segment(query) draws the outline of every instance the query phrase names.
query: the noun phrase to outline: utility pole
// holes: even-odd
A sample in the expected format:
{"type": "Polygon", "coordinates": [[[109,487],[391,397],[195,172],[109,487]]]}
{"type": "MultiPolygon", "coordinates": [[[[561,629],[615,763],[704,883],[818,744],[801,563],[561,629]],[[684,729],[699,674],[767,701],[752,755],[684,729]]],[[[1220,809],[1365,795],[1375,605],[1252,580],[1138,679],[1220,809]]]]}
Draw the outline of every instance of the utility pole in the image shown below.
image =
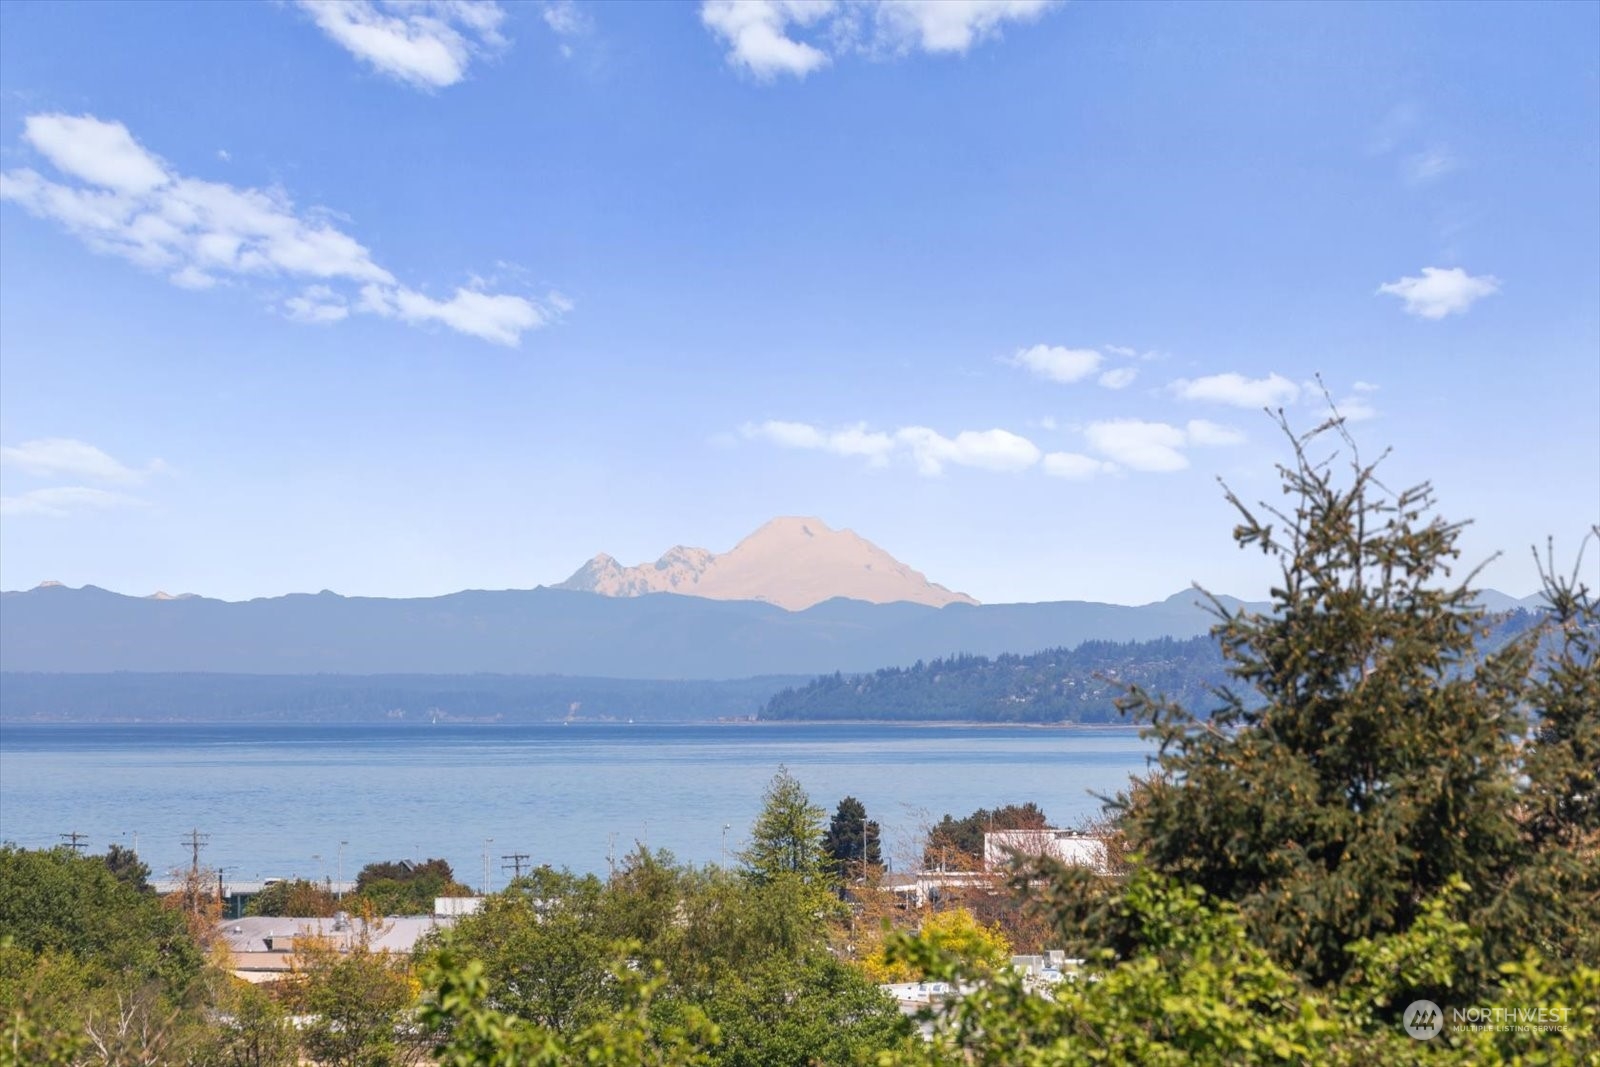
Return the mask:
{"type": "Polygon", "coordinates": [[[57,835],[68,843],[65,846],[77,853],[81,853],[87,846],[87,835],[76,831],[69,832],[57,835]]]}
{"type": "Polygon", "coordinates": [[[502,855],[502,860],[510,862],[502,863],[502,870],[513,869],[513,878],[520,878],[524,860],[531,859],[529,854],[515,852],[511,854],[502,855]]]}
{"type": "Polygon", "coordinates": [[[719,867],[724,870],[726,869],[726,850],[727,834],[732,825],[726,823],[722,825],[721,838],[721,847],[719,867]]]}
{"type": "Polygon", "coordinates": [[[190,848],[192,857],[191,867],[184,891],[191,911],[198,916],[202,908],[201,900],[202,888],[200,884],[200,873],[199,856],[201,848],[206,846],[210,834],[203,834],[193,828],[181,843],[190,848]]]}
{"type": "Polygon", "coordinates": [[[493,842],[493,837],[486,837],[484,841],[483,856],[483,891],[486,895],[492,892],[490,857],[490,846],[493,842]]]}
{"type": "Polygon", "coordinates": [[[209,834],[202,834],[196,829],[192,829],[189,835],[180,843],[189,847],[192,853],[191,874],[197,876],[199,869],[199,855],[201,848],[205,847],[209,840],[209,834]]]}
{"type": "Polygon", "coordinates": [[[343,856],[344,850],[348,843],[346,840],[340,840],[338,847],[338,887],[336,895],[336,900],[342,904],[343,878],[343,856]]]}

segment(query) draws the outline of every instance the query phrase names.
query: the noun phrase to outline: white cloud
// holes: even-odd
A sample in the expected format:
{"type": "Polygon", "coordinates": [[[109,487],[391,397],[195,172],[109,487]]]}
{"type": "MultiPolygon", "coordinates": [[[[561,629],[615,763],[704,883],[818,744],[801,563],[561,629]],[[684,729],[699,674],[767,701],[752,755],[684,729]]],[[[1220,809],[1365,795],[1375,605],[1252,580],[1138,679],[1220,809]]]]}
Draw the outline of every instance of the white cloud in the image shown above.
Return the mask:
{"type": "Polygon", "coordinates": [[[1353,382],[1352,388],[1357,392],[1368,393],[1378,391],[1380,387],[1375,384],[1360,380],[1353,382]]]}
{"type": "Polygon", "coordinates": [[[739,430],[744,438],[764,440],[781,447],[828,452],[835,455],[866,458],[871,466],[885,466],[895,454],[909,458],[921,473],[930,477],[941,474],[946,464],[998,471],[1019,471],[1037,464],[1042,453],[1030,440],[1005,430],[963,431],[950,438],[924,426],[904,427],[892,433],[868,430],[864,424],[828,432],[806,423],[770,420],[757,424],[747,424],[739,430]]]}
{"type": "Polygon", "coordinates": [[[1120,465],[1142,471],[1169,472],[1186,468],[1189,461],[1181,450],[1188,443],[1184,430],[1168,424],[1131,419],[1091,422],[1085,429],[1085,436],[1092,448],[1120,465]]]}
{"type": "Polygon", "coordinates": [[[58,114],[40,114],[27,117],[23,137],[59,170],[94,185],[125,194],[144,194],[169,183],[170,178],[161,161],[141,147],[123,124],[103,122],[90,116],[73,116],[58,114]]]}
{"type": "Polygon", "coordinates": [[[23,516],[66,517],[76,512],[109,510],[119,508],[147,506],[145,502],[129,495],[91,487],[71,486],[39,489],[16,496],[0,497],[0,515],[15,517],[23,516]]]}
{"type": "Polygon", "coordinates": [[[940,474],[947,463],[995,471],[1019,471],[1032,466],[1039,461],[1042,452],[1028,439],[1001,429],[959,432],[954,438],[948,438],[926,427],[909,427],[898,430],[894,438],[908,447],[920,472],[931,477],[940,474]]]}
{"type": "Polygon", "coordinates": [[[1243,407],[1265,407],[1294,402],[1300,397],[1301,388],[1293,382],[1275,373],[1259,379],[1250,379],[1236,373],[1230,372],[1191,380],[1181,379],[1171,382],[1168,388],[1182,399],[1220,403],[1243,407]]]}
{"type": "Polygon", "coordinates": [[[1118,367],[1103,372],[1098,379],[1098,383],[1103,387],[1115,390],[1125,388],[1135,380],[1138,374],[1138,369],[1131,367],[1118,367]]]}
{"type": "Polygon", "coordinates": [[[349,316],[349,307],[344,298],[327,286],[315,285],[307,287],[300,295],[284,300],[284,311],[291,318],[297,321],[316,324],[329,324],[343,320],[349,316]]]}
{"type": "Polygon", "coordinates": [[[808,424],[775,420],[769,420],[759,424],[748,424],[740,429],[743,437],[754,439],[763,439],[782,447],[824,451],[843,456],[857,456],[867,458],[873,466],[883,466],[896,446],[894,440],[888,433],[868,431],[864,424],[826,433],[808,424]]]}
{"type": "Polygon", "coordinates": [[[590,30],[590,22],[588,17],[573,0],[553,0],[544,4],[541,10],[541,16],[548,28],[559,36],[566,37],[582,35],[590,30]]]}
{"type": "Polygon", "coordinates": [[[870,431],[863,425],[830,432],[808,423],[776,420],[741,426],[739,435],[747,440],[762,440],[780,447],[867,458],[871,466],[885,466],[897,457],[909,461],[923,476],[938,477],[951,465],[1001,472],[1021,472],[1038,466],[1049,476],[1070,480],[1084,480],[1126,469],[1161,472],[1181,470],[1190,465],[1184,450],[1189,447],[1238,445],[1246,439],[1237,429],[1204,420],[1192,420],[1184,427],[1132,419],[1093,422],[1084,429],[1084,436],[1096,456],[1064,451],[1045,453],[1031,440],[1006,430],[962,431],[950,437],[925,426],[903,427],[891,432],[870,431]]]}
{"type": "Polygon", "coordinates": [[[79,440],[67,438],[47,438],[26,441],[16,446],[0,446],[0,464],[35,477],[80,479],[122,485],[138,485],[151,475],[166,471],[166,465],[159,459],[153,460],[142,469],[130,467],[95,446],[79,440]]]}
{"type": "Polygon", "coordinates": [[[1404,310],[1413,315],[1430,320],[1437,320],[1451,314],[1464,313],[1476,301],[1499,291],[1499,280],[1492,275],[1472,276],[1460,268],[1423,267],[1421,276],[1406,276],[1378,287],[1377,293],[1398,296],[1405,302],[1404,310]]]}
{"type": "Polygon", "coordinates": [[[876,44],[902,54],[918,49],[932,53],[966,53],[974,43],[999,35],[1003,23],[1032,21],[1042,15],[1052,4],[1052,0],[883,0],[874,6],[876,44]]]}
{"type": "Polygon", "coordinates": [[[830,63],[839,53],[860,52],[876,57],[894,57],[916,52],[962,55],[978,42],[999,36],[1004,24],[1032,21],[1056,4],[1056,0],[701,0],[701,22],[728,46],[727,61],[766,81],[785,74],[801,78],[830,63]]]}
{"type": "Polygon", "coordinates": [[[495,343],[512,346],[517,344],[523,332],[543,326],[558,315],[563,306],[570,307],[564,300],[541,306],[521,297],[491,294],[459,287],[450,300],[439,300],[403,286],[385,287],[371,285],[363,288],[359,309],[414,324],[437,322],[463,333],[495,343]]]}
{"type": "Polygon", "coordinates": [[[789,74],[801,78],[831,61],[822,50],[788,36],[790,29],[808,26],[828,15],[837,7],[831,0],[704,0],[700,12],[702,23],[729,46],[728,61],[747,70],[759,79],[770,80],[780,74],[789,74]]]}
{"type": "Polygon", "coordinates": [[[1243,443],[1246,439],[1243,433],[1234,428],[1204,420],[1190,420],[1185,426],[1185,435],[1189,444],[1200,446],[1229,446],[1243,443]]]}
{"type": "Polygon", "coordinates": [[[1071,349],[1060,346],[1050,346],[1039,344],[1026,349],[1019,349],[1010,361],[1014,365],[1022,367],[1041,378],[1062,383],[1076,382],[1094,373],[1102,363],[1103,358],[1098,351],[1091,349],[1071,349]]]}
{"type": "Polygon", "coordinates": [[[1126,346],[1108,344],[1104,346],[1105,350],[1111,354],[1127,358],[1133,358],[1139,355],[1136,349],[1126,346]]]}
{"type": "Polygon", "coordinates": [[[1367,421],[1376,418],[1378,413],[1367,392],[1356,392],[1336,402],[1335,409],[1340,417],[1349,422],[1367,421]]]}
{"type": "Polygon", "coordinates": [[[1116,464],[1077,453],[1053,452],[1045,455],[1042,460],[1042,468],[1047,475],[1068,480],[1087,480],[1101,474],[1115,473],[1119,469],[1116,464]]]}
{"type": "Polygon", "coordinates": [[[473,58],[495,51],[506,44],[498,29],[506,14],[494,0],[297,0],[299,6],[329,38],[381,73],[423,89],[442,88],[462,81],[473,58]]]}
{"type": "Polygon", "coordinates": [[[218,159],[223,162],[230,162],[232,157],[230,153],[225,149],[219,148],[216,153],[218,159]]]}
{"type": "Polygon", "coordinates": [[[28,118],[24,137],[73,182],[53,181],[28,168],[0,173],[0,199],[14,201],[36,216],[57,222],[96,252],[121,257],[145,269],[165,272],[173,284],[190,289],[207,289],[222,280],[276,277],[314,281],[324,292],[322,299],[290,298],[284,309],[294,318],[327,322],[340,301],[349,301],[330,288],[337,283],[364,292],[357,309],[412,322],[434,322],[499,344],[516,345],[523,333],[552,321],[572,305],[557,293],[542,300],[483,292],[480,285],[458,290],[450,301],[437,301],[403,285],[373,260],[368,248],[317,213],[298,211],[282,190],[241,187],[179,175],[141,147],[122,124],[88,116],[36,115],[28,118]]]}

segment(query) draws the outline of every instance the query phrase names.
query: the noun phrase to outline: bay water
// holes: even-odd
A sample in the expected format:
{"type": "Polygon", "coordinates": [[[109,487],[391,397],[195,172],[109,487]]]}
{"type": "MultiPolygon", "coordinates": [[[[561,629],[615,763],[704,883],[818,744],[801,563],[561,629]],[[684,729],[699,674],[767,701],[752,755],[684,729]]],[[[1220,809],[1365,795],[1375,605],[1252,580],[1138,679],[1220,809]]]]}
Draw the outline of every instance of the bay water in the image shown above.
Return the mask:
{"type": "Polygon", "coordinates": [[[469,885],[504,885],[512,859],[600,874],[639,843],[694,863],[736,862],[771,777],[785,764],[827,814],[846,795],[856,796],[883,827],[884,857],[896,871],[915,868],[919,836],[943,815],[1032,800],[1058,825],[1069,827],[1100,810],[1097,794],[1113,794],[1144,770],[1153,749],[1130,728],[1026,728],[912,724],[602,724],[462,725],[154,724],[0,724],[0,841],[45,848],[77,832],[96,853],[112,842],[136,848],[158,877],[189,863],[188,833],[207,834],[201,861],[240,881],[278,877],[351,878],[366,862],[443,856],[469,885]]]}

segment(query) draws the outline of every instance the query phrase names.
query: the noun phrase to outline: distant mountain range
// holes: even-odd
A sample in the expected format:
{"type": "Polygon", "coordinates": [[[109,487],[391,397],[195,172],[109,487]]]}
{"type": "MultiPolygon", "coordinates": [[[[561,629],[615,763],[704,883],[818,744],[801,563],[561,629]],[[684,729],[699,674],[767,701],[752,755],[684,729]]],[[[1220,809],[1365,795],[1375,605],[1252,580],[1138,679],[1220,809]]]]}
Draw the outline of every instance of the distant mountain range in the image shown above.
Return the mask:
{"type": "Polygon", "coordinates": [[[597,555],[556,588],[620,597],[668,592],[722,600],[756,600],[798,611],[835,598],[881,603],[907,602],[939,607],[952,603],[977,604],[973,598],[928,581],[926,577],[852,531],[832,529],[817,518],[785,517],[771,520],[724,554],[682,545],[670,549],[654,563],[626,567],[607,554],[597,555]]]}
{"type": "Polygon", "coordinates": [[[1140,607],[1074,601],[1028,604],[926,606],[912,603],[874,604],[836,598],[793,613],[767,602],[718,600],[669,594],[616,598],[560,589],[467,591],[434,598],[400,599],[345,597],[329,592],[230,602],[201,597],[162,600],[122,595],[92,586],[74,589],[58,585],[0,594],[0,670],[81,673],[119,671],[266,674],[506,673],[642,679],[712,679],[866,671],[959,653],[986,655],[1073,646],[1090,639],[1123,641],[1203,635],[1214,621],[1192,591],[1140,607]]]}
{"type": "MultiPolygon", "coordinates": [[[[29,591],[0,593],[0,670],[11,672],[187,672],[247,674],[459,674],[558,675],[605,679],[707,680],[870,671],[958,654],[993,656],[1073,647],[1090,640],[1121,642],[1201,636],[1215,621],[1194,591],[1138,607],[1078,601],[984,605],[935,583],[849,530],[836,531],[815,518],[780,518],[766,524],[725,554],[679,546],[652,565],[624,567],[608,556],[597,556],[558,588],[466,592],[431,598],[396,599],[299,594],[232,603],[190,594],[129,597],[88,585],[76,590],[51,581],[29,591]]],[[[1503,611],[1530,603],[1490,591],[1481,595],[1486,608],[1503,611]]]]}

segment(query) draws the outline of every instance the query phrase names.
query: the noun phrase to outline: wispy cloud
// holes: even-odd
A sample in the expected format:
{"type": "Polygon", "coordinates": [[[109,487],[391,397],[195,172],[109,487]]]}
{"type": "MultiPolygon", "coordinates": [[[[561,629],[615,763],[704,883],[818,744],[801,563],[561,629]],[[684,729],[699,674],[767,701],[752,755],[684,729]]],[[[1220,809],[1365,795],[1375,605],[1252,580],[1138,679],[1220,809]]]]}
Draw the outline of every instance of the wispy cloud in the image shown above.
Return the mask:
{"type": "MultiPolygon", "coordinates": [[[[1101,387],[1113,390],[1125,388],[1137,378],[1139,371],[1136,367],[1125,366],[1105,368],[1106,357],[1097,349],[1038,344],[1020,350],[1002,361],[1019,367],[1042,379],[1063,384],[1075,383],[1099,374],[1095,379],[1101,387]]],[[[1106,351],[1125,358],[1138,355],[1134,350],[1106,345],[1106,351]]]]}
{"type": "Polygon", "coordinates": [[[1166,423],[1132,419],[1116,419],[1090,423],[1084,430],[1085,437],[1092,449],[1116,464],[1133,470],[1151,472],[1171,472],[1188,468],[1190,461],[1184,450],[1193,447],[1231,446],[1244,443],[1246,435],[1233,428],[1203,420],[1192,420],[1182,427],[1166,423]]]}
{"type": "Polygon", "coordinates": [[[1402,173],[1407,184],[1414,186],[1426,185],[1458,169],[1460,161],[1447,149],[1439,144],[1407,156],[1402,165],[1402,173]]]}
{"type": "Polygon", "coordinates": [[[1235,428],[1205,420],[1191,420],[1186,423],[1185,434],[1188,443],[1197,446],[1230,446],[1244,443],[1246,439],[1245,435],[1235,428]]]}
{"type": "Polygon", "coordinates": [[[1023,368],[1038,377],[1060,383],[1073,383],[1094,374],[1104,359],[1095,349],[1077,349],[1039,344],[1025,349],[1020,349],[1008,360],[1011,364],[1023,368]]]}
{"type": "Polygon", "coordinates": [[[1404,302],[1404,310],[1412,315],[1431,320],[1441,319],[1449,315],[1465,313],[1476,301],[1499,291],[1500,281],[1492,275],[1474,276],[1459,268],[1424,267],[1420,276],[1404,276],[1398,280],[1380,285],[1376,293],[1400,297],[1404,302]]]}
{"type": "Polygon", "coordinates": [[[345,299],[328,286],[315,285],[305,288],[300,295],[286,299],[283,304],[284,312],[291,318],[297,321],[316,324],[329,324],[343,320],[349,316],[349,306],[345,299]]]}
{"type": "Polygon", "coordinates": [[[1178,471],[1190,465],[1184,450],[1194,447],[1238,445],[1246,436],[1229,426],[1193,419],[1185,426],[1131,419],[1091,422],[1081,433],[1094,455],[1065,451],[1044,452],[1030,439],[1003,429],[964,431],[949,436],[924,426],[908,426],[890,432],[869,430],[864,424],[829,431],[807,423],[771,420],[741,427],[740,436],[747,440],[761,440],[781,447],[865,458],[870,466],[885,467],[898,457],[926,477],[937,477],[953,466],[1000,472],[1021,472],[1037,467],[1051,477],[1081,481],[1127,469],[1157,472],[1178,471]]]}
{"type": "Polygon", "coordinates": [[[863,424],[834,431],[823,431],[809,424],[777,420],[769,420],[758,424],[747,424],[741,428],[741,435],[748,439],[762,439],[782,447],[822,451],[842,456],[857,456],[867,458],[872,465],[879,466],[886,464],[896,445],[892,436],[882,432],[869,432],[863,424]]]}
{"type": "Polygon", "coordinates": [[[461,82],[474,58],[503,49],[506,43],[499,31],[506,13],[492,0],[297,0],[297,4],[329,38],[378,72],[420,89],[433,90],[461,82]]]}
{"type": "Polygon", "coordinates": [[[593,25],[589,16],[572,0],[550,0],[541,7],[541,16],[547,27],[562,41],[559,47],[562,56],[569,58],[573,55],[573,46],[569,41],[589,33],[593,25]]]}
{"type": "Polygon", "coordinates": [[[1115,473],[1119,470],[1117,464],[1078,453],[1060,452],[1050,452],[1043,457],[1042,468],[1047,475],[1067,480],[1080,481],[1088,480],[1099,475],[1115,473]]]}
{"type": "Polygon", "coordinates": [[[166,471],[166,464],[159,459],[152,460],[142,468],[131,467],[91,444],[72,438],[43,438],[26,441],[14,446],[0,446],[0,465],[34,477],[85,480],[125,486],[139,485],[151,476],[166,471]]]}
{"type": "Polygon", "coordinates": [[[1105,388],[1115,390],[1121,389],[1131,385],[1138,375],[1138,369],[1133,367],[1118,367],[1104,371],[1097,380],[1100,385],[1105,388]]]}
{"type": "Polygon", "coordinates": [[[790,0],[703,0],[700,11],[702,23],[727,46],[727,61],[763,81],[786,75],[802,78],[830,63],[838,55],[855,51],[876,58],[898,57],[913,53],[963,54],[979,42],[999,36],[1006,24],[1033,21],[1055,4],[1055,0],[790,0]]]}
{"type": "Polygon", "coordinates": [[[903,456],[925,476],[939,476],[949,465],[996,471],[1022,471],[1040,462],[1041,450],[1029,439],[1002,429],[963,431],[949,437],[925,426],[905,426],[893,432],[873,431],[860,424],[837,430],[825,430],[806,423],[771,420],[741,427],[740,434],[747,439],[762,440],[786,448],[820,451],[836,455],[865,458],[871,466],[885,466],[894,456],[903,456]]]}
{"type": "MultiPolygon", "coordinates": [[[[156,458],[139,468],[120,461],[92,444],[71,438],[40,438],[9,446],[0,446],[0,466],[32,478],[96,482],[123,488],[139,486],[154,476],[169,471],[166,463],[156,458]]],[[[147,506],[146,501],[121,491],[85,485],[40,487],[17,495],[0,497],[0,514],[13,517],[32,516],[62,518],[75,513],[147,506]]]]}
{"type": "Polygon", "coordinates": [[[1276,406],[1295,402],[1301,394],[1301,387],[1294,382],[1273,372],[1263,378],[1251,379],[1233,371],[1194,379],[1178,379],[1169,384],[1168,389],[1181,399],[1225,404],[1238,407],[1255,408],[1276,406]]]}
{"type": "Polygon", "coordinates": [[[97,252],[120,257],[145,269],[163,272],[175,286],[202,290],[226,281],[278,278],[311,282],[311,286],[283,303],[283,312],[301,321],[332,322],[340,305],[413,323],[438,322],[460,332],[501,344],[516,345],[524,332],[550,323],[571,306],[555,292],[540,298],[482,292],[477,286],[457,290],[449,300],[439,300],[403,284],[374,260],[366,247],[319,212],[298,211],[284,191],[236,186],[184,176],[139,144],[123,124],[87,116],[40,114],[26,118],[23,138],[59,171],[63,180],[52,180],[27,167],[0,174],[0,199],[14,201],[36,216],[56,222],[97,252]]]}
{"type": "Polygon", "coordinates": [[[69,486],[37,489],[17,496],[0,496],[0,515],[12,517],[32,516],[60,518],[87,511],[100,511],[147,506],[146,502],[130,495],[92,487],[69,486]]]}
{"type": "Polygon", "coordinates": [[[1033,466],[1041,457],[1041,450],[1028,439],[1002,429],[992,429],[984,431],[963,431],[952,437],[946,437],[926,427],[907,427],[896,432],[896,441],[908,447],[920,472],[925,475],[936,476],[949,464],[995,471],[1021,471],[1033,466]]]}
{"type": "Polygon", "coordinates": [[[1118,419],[1090,423],[1085,429],[1085,436],[1092,448],[1116,463],[1134,470],[1153,472],[1170,472],[1187,468],[1189,461],[1182,451],[1188,442],[1183,430],[1170,424],[1132,419],[1118,419]]]}
{"type": "Polygon", "coordinates": [[[1407,139],[1421,121],[1422,113],[1420,106],[1414,101],[1399,102],[1389,110],[1372,131],[1366,149],[1371,156],[1385,155],[1393,151],[1407,139]]]}

